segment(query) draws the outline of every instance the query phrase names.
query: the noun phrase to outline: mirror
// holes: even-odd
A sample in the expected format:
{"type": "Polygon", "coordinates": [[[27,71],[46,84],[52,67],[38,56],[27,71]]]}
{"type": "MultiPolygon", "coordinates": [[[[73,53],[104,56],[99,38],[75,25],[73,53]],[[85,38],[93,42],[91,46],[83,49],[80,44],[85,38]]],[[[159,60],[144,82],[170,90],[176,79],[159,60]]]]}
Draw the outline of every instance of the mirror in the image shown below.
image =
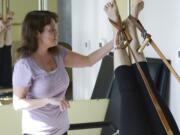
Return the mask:
{"type": "Polygon", "coordinates": [[[9,36],[12,36],[12,43],[8,44],[5,42],[8,36],[7,32],[0,32],[0,42],[0,102],[3,104],[7,104],[11,102],[12,96],[12,74],[13,66],[16,60],[16,51],[20,44],[21,38],[21,25],[26,13],[32,10],[44,10],[48,9],[52,11],[57,12],[57,0],[30,0],[26,1],[22,0],[0,0],[0,13],[2,20],[3,23],[6,24],[9,10],[10,11],[12,11],[16,14],[13,16],[12,25],[12,30],[9,34],[9,36]]]}

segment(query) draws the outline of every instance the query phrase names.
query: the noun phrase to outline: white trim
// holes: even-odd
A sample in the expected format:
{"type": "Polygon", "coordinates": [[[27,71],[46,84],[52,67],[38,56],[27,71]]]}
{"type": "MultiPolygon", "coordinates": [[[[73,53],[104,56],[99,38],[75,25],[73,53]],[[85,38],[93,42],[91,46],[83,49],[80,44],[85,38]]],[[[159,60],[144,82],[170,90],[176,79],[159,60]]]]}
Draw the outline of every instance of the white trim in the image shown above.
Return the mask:
{"type": "Polygon", "coordinates": [[[48,10],[48,0],[38,0],[38,10],[48,10]]]}

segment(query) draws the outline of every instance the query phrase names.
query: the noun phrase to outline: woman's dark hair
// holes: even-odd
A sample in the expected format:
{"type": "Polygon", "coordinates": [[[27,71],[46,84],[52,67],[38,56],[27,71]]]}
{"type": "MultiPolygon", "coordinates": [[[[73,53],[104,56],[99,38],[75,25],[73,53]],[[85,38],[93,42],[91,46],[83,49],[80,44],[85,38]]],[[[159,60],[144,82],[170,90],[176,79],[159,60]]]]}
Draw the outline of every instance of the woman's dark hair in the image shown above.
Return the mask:
{"type": "MultiPolygon", "coordinates": [[[[44,27],[49,24],[51,24],[52,20],[52,19],[56,22],[58,22],[58,17],[56,13],[48,11],[30,11],[25,17],[23,22],[21,35],[22,37],[21,47],[17,49],[18,55],[19,56],[23,56],[21,57],[29,56],[33,53],[38,49],[38,42],[37,35],[39,31],[40,33],[44,31],[44,27]]],[[[57,53],[58,52],[58,48],[56,45],[55,47],[49,48],[49,52],[53,54],[57,53]]]]}

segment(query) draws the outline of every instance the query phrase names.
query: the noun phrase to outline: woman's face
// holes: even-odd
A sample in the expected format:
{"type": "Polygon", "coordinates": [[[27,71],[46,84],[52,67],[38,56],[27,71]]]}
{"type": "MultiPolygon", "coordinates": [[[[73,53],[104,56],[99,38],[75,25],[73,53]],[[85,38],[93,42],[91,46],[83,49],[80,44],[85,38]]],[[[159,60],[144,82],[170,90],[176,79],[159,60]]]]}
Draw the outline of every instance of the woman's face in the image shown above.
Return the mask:
{"type": "Polygon", "coordinates": [[[44,27],[44,31],[43,32],[38,34],[38,37],[39,45],[43,45],[43,47],[49,48],[57,45],[58,39],[58,28],[57,24],[53,19],[51,23],[52,24],[49,24],[44,27]]]}

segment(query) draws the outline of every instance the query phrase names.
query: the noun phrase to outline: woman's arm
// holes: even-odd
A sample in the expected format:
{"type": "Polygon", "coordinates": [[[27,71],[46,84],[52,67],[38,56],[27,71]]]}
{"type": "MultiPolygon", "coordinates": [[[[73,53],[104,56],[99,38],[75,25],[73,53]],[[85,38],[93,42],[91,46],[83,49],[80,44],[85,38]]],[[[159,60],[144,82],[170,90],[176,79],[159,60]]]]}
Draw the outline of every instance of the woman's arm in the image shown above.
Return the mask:
{"type": "Polygon", "coordinates": [[[26,109],[31,110],[39,108],[45,106],[47,103],[48,105],[48,100],[47,98],[41,99],[26,99],[26,97],[28,90],[27,88],[13,88],[13,106],[15,110],[21,110],[26,109]]]}
{"type": "Polygon", "coordinates": [[[50,104],[54,105],[59,106],[61,111],[63,111],[70,107],[69,102],[67,100],[58,98],[50,98],[34,99],[26,99],[26,97],[28,89],[26,88],[13,88],[13,106],[15,110],[22,110],[24,109],[31,110],[35,109],[40,108],[48,104],[50,104]]]}
{"type": "Polygon", "coordinates": [[[67,55],[66,55],[64,60],[66,68],[67,67],[84,67],[91,66],[93,65],[101,59],[108,53],[113,49],[113,41],[111,41],[109,42],[101,48],[93,52],[87,56],[86,56],[70,51],[69,50],[67,55]]]}

